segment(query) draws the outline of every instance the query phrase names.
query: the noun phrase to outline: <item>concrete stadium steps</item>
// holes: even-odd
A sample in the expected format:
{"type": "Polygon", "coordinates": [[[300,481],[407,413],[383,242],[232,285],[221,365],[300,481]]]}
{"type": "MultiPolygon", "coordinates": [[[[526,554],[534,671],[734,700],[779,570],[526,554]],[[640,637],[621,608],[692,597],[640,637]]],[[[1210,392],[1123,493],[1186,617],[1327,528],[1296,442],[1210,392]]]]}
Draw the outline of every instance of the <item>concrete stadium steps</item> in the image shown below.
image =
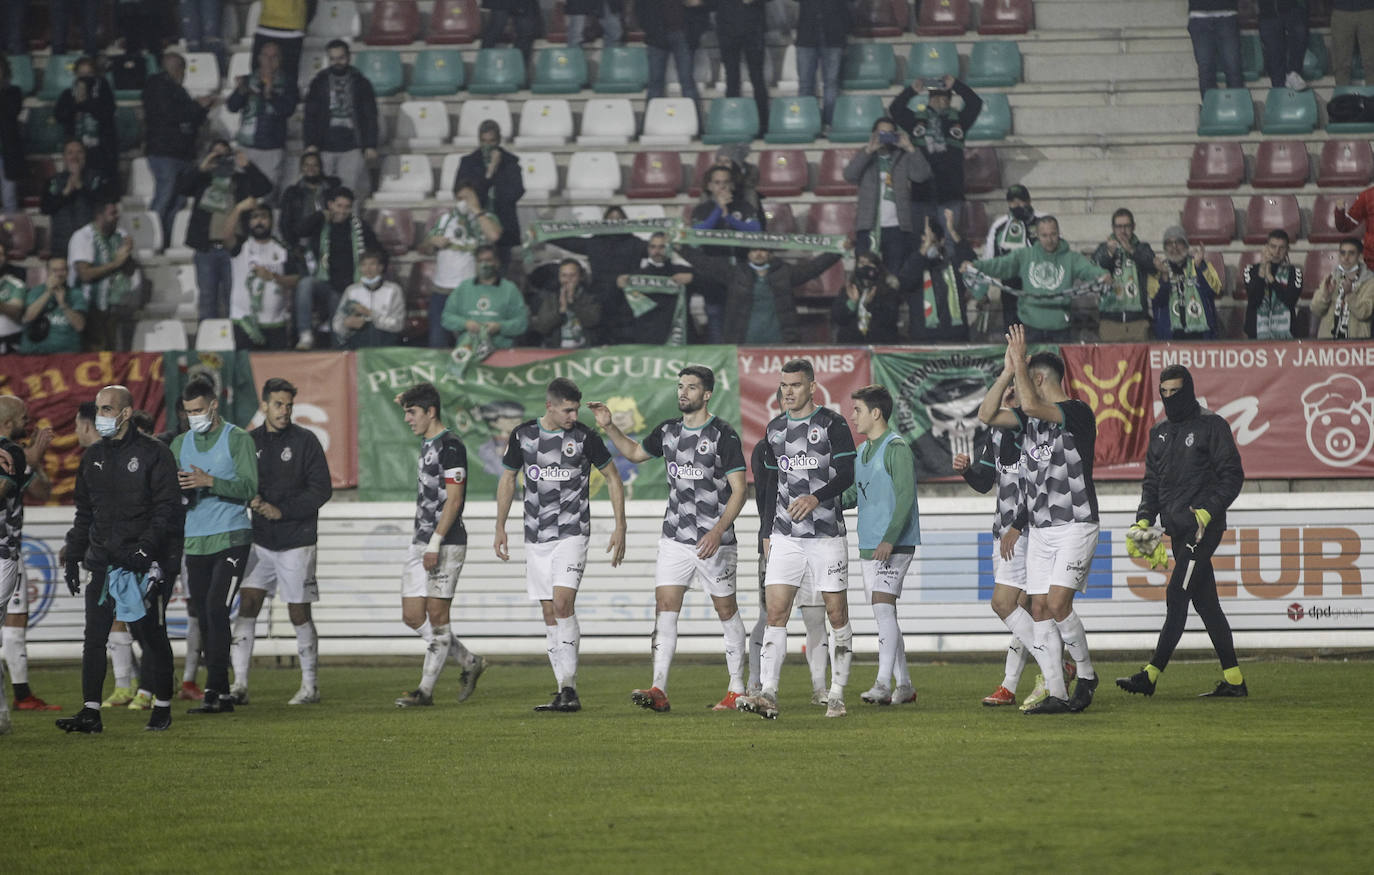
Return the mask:
{"type": "Polygon", "coordinates": [[[1128,32],[1137,28],[1185,27],[1188,9],[1186,0],[1034,0],[1035,27],[1038,31],[1118,30],[1128,32]]]}

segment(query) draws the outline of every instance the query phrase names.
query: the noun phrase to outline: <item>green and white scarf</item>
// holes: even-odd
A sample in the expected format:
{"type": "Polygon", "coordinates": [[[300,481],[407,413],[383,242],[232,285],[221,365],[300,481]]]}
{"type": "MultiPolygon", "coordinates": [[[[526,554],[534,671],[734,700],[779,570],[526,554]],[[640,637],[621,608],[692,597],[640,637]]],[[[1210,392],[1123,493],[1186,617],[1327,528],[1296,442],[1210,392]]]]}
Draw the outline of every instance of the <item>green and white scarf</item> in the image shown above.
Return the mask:
{"type": "MultiPolygon", "coordinates": [[[[363,250],[363,240],[362,223],[356,216],[350,215],[348,219],[350,227],[350,242],[353,264],[353,282],[358,282],[360,278],[360,256],[363,250]]],[[[328,280],[331,248],[331,235],[330,230],[333,223],[326,220],[321,230],[319,240],[319,261],[314,278],[322,280],[328,280]]]]}
{"type": "Polygon", "coordinates": [[[650,300],[652,296],[664,297],[673,295],[675,302],[671,331],[665,346],[681,346],[686,344],[686,298],[683,287],[673,281],[670,277],[640,274],[628,275],[623,292],[628,305],[635,318],[641,317],[654,309],[660,303],[650,300]]]}
{"type": "Polygon", "coordinates": [[[1129,248],[1121,246],[1118,250],[1119,260],[1113,272],[1112,288],[1103,293],[1099,305],[1100,312],[1118,314],[1125,312],[1136,312],[1143,309],[1140,294],[1139,267],[1132,255],[1138,245],[1138,239],[1133,235],[1129,242],[1129,248]]]}
{"type": "Polygon", "coordinates": [[[1210,329],[1202,296],[1199,289],[1196,262],[1191,258],[1186,258],[1181,268],[1169,263],[1168,267],[1169,275],[1167,279],[1170,285],[1169,306],[1170,323],[1173,332],[1204,333],[1210,329]]]}
{"type": "Polygon", "coordinates": [[[222,163],[211,172],[211,181],[198,200],[197,205],[199,209],[214,213],[227,213],[233,208],[233,171],[231,167],[226,171],[222,163]]]}
{"type": "MultiPolygon", "coordinates": [[[[130,276],[122,269],[107,276],[96,285],[94,298],[96,302],[95,309],[104,311],[123,306],[136,306],[130,276]]],[[[95,266],[111,263],[125,236],[121,230],[117,228],[106,238],[92,225],[95,266]]]]}
{"type": "Polygon", "coordinates": [[[530,223],[527,229],[527,239],[531,244],[573,237],[664,232],[671,233],[681,226],[681,220],[674,218],[598,221],[584,222],[552,221],[538,221],[530,223]]]}
{"type": "MultiPolygon", "coordinates": [[[[962,317],[959,293],[953,265],[946,259],[939,268],[941,277],[944,283],[949,323],[952,327],[961,324],[962,317]]],[[[924,285],[925,328],[937,330],[940,326],[939,312],[934,297],[936,291],[932,275],[928,272],[924,285]]]]}
{"type": "Polygon", "coordinates": [[[1026,224],[1017,219],[1011,217],[996,235],[996,246],[999,253],[1022,248],[1027,245],[1027,229],[1026,224]]]}
{"type": "Polygon", "coordinates": [[[1292,266],[1286,263],[1273,267],[1273,281],[1267,284],[1258,308],[1256,327],[1256,339],[1292,339],[1292,314],[1274,288],[1288,284],[1292,274],[1292,266]]]}
{"type": "Polygon", "coordinates": [[[752,232],[698,229],[683,227],[678,230],[674,243],[678,246],[687,245],[700,246],[709,245],[753,249],[799,251],[844,254],[846,235],[800,234],[779,234],[763,232],[752,232]]]}

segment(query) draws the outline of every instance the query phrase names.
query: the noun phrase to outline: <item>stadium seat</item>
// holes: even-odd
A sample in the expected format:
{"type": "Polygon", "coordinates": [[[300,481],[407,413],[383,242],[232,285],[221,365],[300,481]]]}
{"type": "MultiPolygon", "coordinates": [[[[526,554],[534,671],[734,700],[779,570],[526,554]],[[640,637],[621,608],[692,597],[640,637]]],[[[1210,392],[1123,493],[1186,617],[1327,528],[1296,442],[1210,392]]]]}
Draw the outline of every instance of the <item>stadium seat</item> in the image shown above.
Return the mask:
{"type": "Polygon", "coordinates": [[[856,202],[840,201],[838,202],[816,202],[811,204],[807,214],[806,233],[817,234],[846,234],[852,232],[855,226],[857,207],[856,202]]]}
{"type": "Polygon", "coordinates": [[[187,333],[184,324],[178,319],[148,319],[137,321],[133,329],[132,348],[134,352],[164,352],[185,350],[189,346],[187,333]]]}
{"type": "Polygon", "coordinates": [[[428,199],[434,191],[434,180],[428,156],[424,154],[385,155],[381,162],[379,186],[372,196],[375,200],[390,202],[406,202],[428,199]]]}
{"type": "Polygon", "coordinates": [[[563,94],[580,92],[589,80],[587,60],[584,51],[579,47],[556,46],[535,51],[534,76],[530,91],[537,94],[563,94]]]}
{"type": "MultiPolygon", "coordinates": [[[[1242,75],[1246,82],[1258,81],[1265,73],[1262,45],[1257,33],[1249,32],[1241,34],[1241,53],[1242,75]]],[[[1219,87],[1225,87],[1224,77],[1219,69],[1219,87]]]]}
{"type": "Polygon", "coordinates": [[[1245,158],[1239,142],[1203,142],[1195,145],[1191,161],[1187,186],[1191,189],[1216,189],[1227,190],[1236,188],[1243,184],[1245,176],[1245,158]]]}
{"type": "Polygon", "coordinates": [[[634,93],[644,91],[647,86],[649,71],[647,52],[645,46],[616,46],[602,49],[596,79],[593,88],[598,93],[634,93]]]}
{"type": "Polygon", "coordinates": [[[1228,286],[1228,280],[1227,267],[1224,257],[1220,252],[1213,251],[1209,251],[1204,254],[1205,260],[1215,269],[1223,287],[1217,291],[1218,297],[1225,297],[1228,286]]]}
{"type": "Polygon", "coordinates": [[[1296,141],[1267,141],[1259,144],[1250,183],[1257,188],[1300,188],[1306,185],[1309,176],[1310,162],[1304,143],[1296,141]]]}
{"type": "Polygon", "coordinates": [[[1221,245],[1230,243],[1235,238],[1236,220],[1234,206],[1228,195],[1195,195],[1186,198],[1182,213],[1182,224],[1192,244],[1221,245]]]}
{"type": "Polygon", "coordinates": [[[760,121],[755,101],[751,98],[736,97],[738,98],[717,98],[711,101],[708,111],[705,132],[702,137],[702,143],[714,145],[729,143],[752,141],[757,135],[760,121]]]}
{"type": "Polygon", "coordinates": [[[218,62],[214,54],[209,52],[189,52],[184,54],[185,62],[185,76],[181,86],[192,96],[196,97],[213,94],[220,90],[220,78],[218,62]]]}
{"type": "Polygon", "coordinates": [[[508,104],[504,99],[486,100],[475,100],[469,99],[462,102],[456,133],[453,144],[457,146],[477,146],[479,141],[479,127],[482,122],[489,119],[497,122],[504,137],[509,137],[513,129],[511,112],[508,104]]]}
{"type": "Polygon", "coordinates": [[[525,101],[519,119],[519,133],[514,139],[515,145],[520,148],[537,147],[556,147],[566,145],[573,136],[574,124],[571,107],[568,100],[560,98],[538,98],[525,101]]]}
{"type": "Polygon", "coordinates": [[[1011,133],[1013,119],[1007,95],[1002,93],[987,93],[982,95],[984,104],[974,124],[965,134],[966,142],[1003,139],[1011,133]]]}
{"type": "Polygon", "coordinates": [[[163,253],[167,259],[189,261],[194,257],[194,251],[187,245],[186,240],[192,208],[188,206],[177,211],[173,219],[170,235],[163,253]]]}
{"type": "Polygon", "coordinates": [[[404,101],[400,104],[397,118],[394,145],[404,148],[433,148],[442,145],[450,136],[450,125],[446,104],[438,99],[428,101],[404,101]]]}
{"type": "Polygon", "coordinates": [[[18,212],[13,214],[0,216],[0,229],[5,236],[7,258],[12,261],[18,261],[28,257],[34,250],[36,245],[36,234],[31,220],[26,213],[18,212]]]}
{"type": "Polygon", "coordinates": [[[708,150],[697,153],[688,182],[688,194],[694,198],[701,197],[705,187],[705,177],[714,161],[714,151],[708,150]]]}
{"type": "Polygon", "coordinates": [[[797,225],[791,206],[787,202],[768,201],[763,204],[764,218],[764,226],[769,233],[789,234],[796,233],[797,225]]]}
{"type": "MultiPolygon", "coordinates": [[[[249,51],[234,52],[230,57],[227,74],[225,80],[225,92],[232,92],[239,77],[251,75],[252,69],[252,57],[249,51]]],[[[356,55],[353,63],[357,65],[356,55]]],[[[117,99],[125,99],[119,97],[117,92],[117,99]]]]}
{"type": "Polygon", "coordinates": [[[37,79],[31,54],[16,54],[8,57],[11,67],[11,83],[20,89],[21,95],[26,96],[30,95],[35,91],[37,79]]]}
{"type": "Polygon", "coordinates": [[[807,282],[794,292],[795,297],[817,299],[832,298],[839,294],[844,287],[847,280],[842,261],[834,264],[819,276],[807,282]]]}
{"type": "Polygon", "coordinates": [[[314,77],[324,70],[327,65],[327,53],[323,50],[306,48],[302,52],[298,74],[298,87],[303,100],[314,77]]]}
{"type": "Polygon", "coordinates": [[[412,67],[410,81],[405,90],[413,97],[440,97],[454,95],[462,88],[464,81],[464,67],[461,51],[454,49],[426,49],[419,52],[412,67]]]}
{"type": "Polygon", "coordinates": [[[372,227],[384,251],[393,256],[399,256],[411,250],[414,244],[414,222],[410,210],[399,208],[381,208],[369,211],[364,220],[372,227]]]}
{"type": "Polygon", "coordinates": [[[606,201],[612,198],[621,186],[621,173],[618,157],[614,151],[579,151],[572,154],[568,164],[565,194],[569,199],[606,201]]]}
{"type": "Polygon", "coordinates": [[[25,154],[48,154],[61,152],[64,135],[62,128],[56,120],[51,106],[29,106],[25,120],[22,137],[25,154]]]}
{"type": "Polygon", "coordinates": [[[1254,126],[1254,108],[1250,93],[1247,89],[1217,89],[1208,89],[1203,98],[1197,131],[1198,136],[1236,136],[1248,134],[1254,126]]]}
{"type": "Polygon", "coordinates": [[[681,188],[682,176],[682,166],[679,153],[675,151],[657,151],[650,150],[636,152],[632,162],[630,176],[625,192],[627,198],[642,199],[667,199],[676,197],[681,188]]]}
{"type": "Polygon", "coordinates": [[[811,143],[819,136],[822,126],[819,103],[814,96],[774,97],[770,104],[770,115],[768,131],[764,139],[766,143],[811,143]]]}
{"type": "MultiPolygon", "coordinates": [[[[1374,134],[1374,122],[1328,122],[1325,129],[1330,135],[1374,134]]],[[[1374,86],[1336,86],[1333,90],[1332,98],[1345,94],[1357,94],[1369,99],[1374,99],[1374,86]]]]}
{"type": "MultiPolygon", "coordinates": [[[[774,95],[797,95],[800,90],[796,63],[796,45],[788,45],[783,49],[782,59],[777,71],[777,76],[770,93],[774,95]]],[[[844,64],[842,55],[842,66],[841,75],[844,76],[844,64]]],[[[770,62],[766,67],[766,74],[772,66],[770,62]]],[[[890,81],[880,87],[886,87],[890,81]]],[[[772,57],[771,52],[768,57],[772,57]]]]}
{"type": "Polygon", "coordinates": [[[1353,192],[1348,194],[1320,194],[1313,200],[1308,241],[1315,243],[1338,243],[1349,236],[1363,239],[1365,231],[1365,223],[1361,223],[1357,228],[1349,232],[1338,231],[1334,221],[1334,209],[1336,203],[1343,201],[1349,206],[1359,194],[1353,192]]]}
{"type": "Polygon", "coordinates": [[[1238,260],[1234,280],[1233,295],[1236,300],[1243,301],[1247,300],[1248,295],[1244,285],[1244,274],[1247,266],[1258,263],[1262,255],[1260,250],[1251,249],[1242,252],[1238,260]]]}
{"type": "Polygon", "coordinates": [[[916,34],[920,36],[961,36],[967,31],[970,21],[970,5],[968,0],[927,0],[918,4],[918,11],[915,29],[916,34]]]}
{"type": "Polygon", "coordinates": [[[995,148],[970,148],[965,150],[964,161],[965,193],[974,194],[1001,191],[1003,188],[999,162],[995,148]]]}
{"type": "Polygon", "coordinates": [[[1315,32],[1309,32],[1308,39],[1308,46],[1304,56],[1301,73],[1302,77],[1309,82],[1314,82],[1326,76],[1331,71],[1331,56],[1321,35],[1315,32]]]}
{"type": "Polygon", "coordinates": [[[801,195],[805,189],[809,180],[809,168],[805,152],[801,150],[786,150],[766,149],[758,157],[759,179],[756,188],[758,193],[767,197],[795,197],[801,195]]]}
{"type": "Polygon", "coordinates": [[[978,31],[980,35],[1014,35],[1027,33],[1032,29],[1034,20],[1032,0],[984,0],[981,6],[980,21],[978,31]]]}
{"type": "Polygon", "coordinates": [[[142,126],[138,110],[131,106],[117,106],[115,114],[116,135],[120,152],[125,152],[139,147],[143,138],[142,126]]]}
{"type": "Polygon", "coordinates": [[[973,43],[970,55],[966,82],[972,87],[1013,87],[1021,81],[1022,69],[1022,57],[1018,44],[1013,41],[998,41],[988,40],[973,43]]]}
{"type": "Polygon", "coordinates": [[[1311,299],[1324,279],[1334,271],[1339,262],[1339,247],[1323,247],[1308,251],[1303,264],[1304,283],[1301,297],[1304,301],[1311,299]]]}
{"type": "Polygon", "coordinates": [[[455,180],[463,155],[457,151],[445,155],[441,165],[438,188],[436,192],[436,199],[443,201],[451,199],[455,180]]]}
{"type": "MultiPolygon", "coordinates": [[[[851,43],[845,46],[841,71],[841,87],[845,90],[887,89],[896,78],[896,58],[892,45],[888,43],[862,42],[851,43]]],[[[784,70],[788,67],[784,61],[784,70]]]]}
{"type": "Polygon", "coordinates": [[[976,248],[978,241],[985,240],[990,224],[984,202],[980,201],[966,201],[962,221],[962,234],[976,248]]]}
{"type": "Polygon", "coordinates": [[[27,171],[26,176],[18,181],[18,193],[24,207],[36,209],[40,206],[41,193],[46,183],[56,172],[56,165],[53,159],[49,157],[26,157],[27,171]]]}
{"type": "MultiPolygon", "coordinates": [[[[626,204],[624,208],[627,219],[634,220],[659,219],[667,217],[667,212],[662,204],[626,204]]],[[[647,239],[648,235],[640,231],[640,239],[647,239]]]]}
{"type": "Polygon", "coordinates": [[[548,200],[559,188],[558,167],[553,153],[545,151],[522,152],[519,157],[519,162],[522,172],[522,179],[525,190],[525,200],[548,200]]]}
{"type": "Polygon", "coordinates": [[[524,58],[519,50],[514,48],[488,48],[477,51],[473,74],[468,87],[472,94],[503,94],[521,91],[525,86],[526,82],[524,58]]]}
{"type": "Polygon", "coordinates": [[[155,181],[149,166],[148,159],[142,156],[133,158],[130,162],[127,186],[127,191],[122,202],[131,206],[145,207],[150,203],[155,191],[155,181]]]}
{"type": "Polygon", "coordinates": [[[886,107],[882,98],[877,95],[862,95],[840,94],[836,100],[832,122],[827,138],[832,142],[867,142],[870,138],[872,126],[876,120],[886,115],[886,107]]]}
{"type": "Polygon", "coordinates": [[[353,0],[323,0],[317,6],[314,14],[307,26],[305,43],[322,46],[334,39],[342,39],[351,43],[361,34],[361,21],[357,5],[353,0]]]}
{"type": "Polygon", "coordinates": [[[696,102],[688,98],[670,98],[662,97],[649,100],[645,108],[643,130],[639,142],[646,146],[668,145],[673,147],[698,138],[699,124],[696,102]]]}
{"type": "Polygon", "coordinates": [[[845,180],[843,174],[845,168],[859,150],[855,148],[826,149],[822,154],[818,168],[817,180],[813,190],[814,194],[821,196],[853,196],[857,194],[857,186],[845,180]]]}
{"type": "Polygon", "coordinates": [[[578,145],[593,146],[625,146],[634,138],[637,131],[637,123],[630,98],[593,98],[586,101],[583,107],[581,130],[576,140],[578,145]]]}
{"type": "Polygon", "coordinates": [[[918,80],[938,80],[947,75],[958,78],[960,73],[957,48],[954,42],[917,42],[912,45],[907,58],[906,81],[911,82],[918,80]]]}
{"type": "Polygon", "coordinates": [[[852,32],[855,36],[867,38],[899,36],[906,30],[909,12],[905,0],[858,0],[854,7],[852,32]]]}
{"type": "MultiPolygon", "coordinates": [[[[251,47],[252,37],[260,20],[261,8],[261,0],[254,0],[248,5],[244,28],[240,35],[239,45],[241,49],[247,50],[251,47]]],[[[231,11],[226,7],[226,12],[231,11]]]]}
{"type": "Polygon", "coordinates": [[[412,44],[420,33],[421,25],[419,9],[415,0],[377,0],[372,5],[370,20],[364,42],[369,45],[399,46],[412,44]]]}
{"type": "MultiPolygon", "coordinates": [[[[544,37],[547,42],[553,44],[567,44],[567,20],[565,0],[553,0],[552,4],[542,4],[547,11],[544,29],[544,37]]],[[[584,39],[592,39],[595,33],[600,33],[600,25],[596,15],[586,22],[586,28],[584,32],[584,39]]]]}
{"type": "Polygon", "coordinates": [[[162,246],[162,233],[160,220],[156,213],[149,211],[125,211],[120,214],[118,226],[133,239],[135,253],[141,259],[151,258],[162,246]]]}
{"type": "Polygon", "coordinates": [[[1271,230],[1281,228],[1287,231],[1292,241],[1299,240],[1301,229],[1301,214],[1296,197],[1292,195],[1258,194],[1250,198],[1246,211],[1246,220],[1243,241],[1247,244],[1263,244],[1271,230]]]}
{"type": "Polygon", "coordinates": [[[1318,164],[1317,183],[1318,187],[1367,187],[1374,175],[1374,152],[1368,140],[1329,140],[1323,144],[1318,164]]]}
{"type": "Polygon", "coordinates": [[[472,43],[481,35],[482,21],[478,0],[435,0],[426,41],[430,45],[448,45],[472,43]]]}
{"type": "Polygon", "coordinates": [[[235,349],[235,337],[233,321],[226,318],[202,319],[198,324],[193,348],[198,351],[227,351],[235,349]]]}
{"type": "Polygon", "coordinates": [[[1314,93],[1310,90],[1299,92],[1284,88],[1271,88],[1266,99],[1261,130],[1265,135],[1284,134],[1295,134],[1304,135],[1312,133],[1318,122],[1317,104],[1314,93]]]}
{"type": "Polygon", "coordinates": [[[42,84],[41,89],[38,95],[39,99],[46,102],[55,102],[60,96],[62,92],[71,86],[75,79],[74,66],[76,61],[80,58],[80,54],[51,55],[43,69],[42,84]]]}
{"type": "Polygon", "coordinates": [[[377,97],[388,97],[400,93],[404,88],[404,70],[400,53],[392,50],[362,50],[353,55],[353,63],[371,84],[377,97]]]}

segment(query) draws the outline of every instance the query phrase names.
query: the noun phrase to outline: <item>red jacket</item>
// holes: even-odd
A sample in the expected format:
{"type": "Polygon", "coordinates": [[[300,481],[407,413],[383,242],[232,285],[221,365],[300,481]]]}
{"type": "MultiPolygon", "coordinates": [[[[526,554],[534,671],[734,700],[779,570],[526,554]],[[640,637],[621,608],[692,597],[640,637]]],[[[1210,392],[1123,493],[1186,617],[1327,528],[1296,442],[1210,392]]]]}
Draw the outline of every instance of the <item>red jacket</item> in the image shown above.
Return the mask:
{"type": "Polygon", "coordinates": [[[1374,222],[1369,221],[1374,215],[1374,188],[1370,188],[1361,193],[1344,211],[1334,206],[1334,222],[1337,230],[1346,233],[1354,232],[1361,222],[1366,224],[1363,242],[1363,255],[1366,266],[1374,270],[1374,222]]]}

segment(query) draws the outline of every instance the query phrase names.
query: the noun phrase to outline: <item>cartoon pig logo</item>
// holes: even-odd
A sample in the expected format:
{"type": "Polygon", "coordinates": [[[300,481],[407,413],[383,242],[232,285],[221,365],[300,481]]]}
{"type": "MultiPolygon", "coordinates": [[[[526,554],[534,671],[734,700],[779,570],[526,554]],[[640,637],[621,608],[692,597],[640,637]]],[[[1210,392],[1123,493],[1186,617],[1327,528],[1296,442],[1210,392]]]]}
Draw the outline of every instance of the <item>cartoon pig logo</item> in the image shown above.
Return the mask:
{"type": "Polygon", "coordinates": [[[1316,458],[1329,466],[1341,468],[1354,466],[1364,460],[1374,448],[1374,400],[1369,397],[1363,384],[1356,378],[1347,374],[1335,374],[1323,382],[1309,387],[1301,397],[1306,424],[1306,438],[1309,448],[1316,458]]]}

